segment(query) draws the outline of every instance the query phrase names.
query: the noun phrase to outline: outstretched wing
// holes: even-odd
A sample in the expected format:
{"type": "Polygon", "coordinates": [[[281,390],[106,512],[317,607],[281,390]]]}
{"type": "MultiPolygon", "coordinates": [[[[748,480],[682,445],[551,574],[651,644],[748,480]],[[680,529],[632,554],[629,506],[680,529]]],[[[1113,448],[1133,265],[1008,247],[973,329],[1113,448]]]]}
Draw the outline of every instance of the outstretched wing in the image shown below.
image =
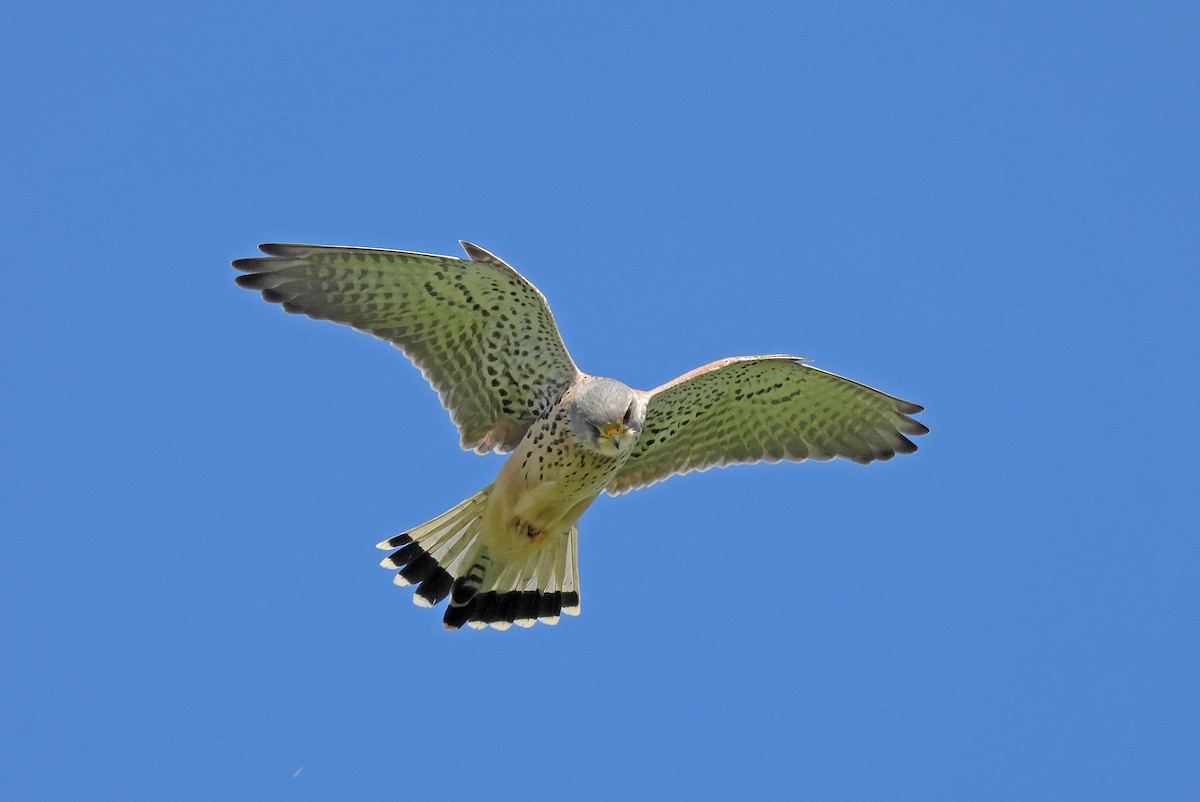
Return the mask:
{"type": "Polygon", "coordinates": [[[462,242],[470,261],[445,256],[377,249],[294,244],[264,244],[259,249],[267,256],[234,260],[233,266],[246,274],[238,277],[238,285],[261,291],[265,300],[282,305],[285,311],[343,323],[392,343],[412,359],[436,390],[461,433],[462,447],[480,452],[512,450],[532,422],[553,405],[580,373],[567,351],[543,295],[505,262],[476,246],[462,242]]]}
{"type": "Polygon", "coordinates": [[[801,363],[801,357],[774,355],[728,358],[696,369],[648,393],[644,427],[634,451],[606,489],[614,496],[686,472],[739,463],[815,460],[825,461],[839,456],[862,464],[917,450],[905,435],[925,435],[929,428],[909,417],[923,408],[866,386],[801,363]]]}

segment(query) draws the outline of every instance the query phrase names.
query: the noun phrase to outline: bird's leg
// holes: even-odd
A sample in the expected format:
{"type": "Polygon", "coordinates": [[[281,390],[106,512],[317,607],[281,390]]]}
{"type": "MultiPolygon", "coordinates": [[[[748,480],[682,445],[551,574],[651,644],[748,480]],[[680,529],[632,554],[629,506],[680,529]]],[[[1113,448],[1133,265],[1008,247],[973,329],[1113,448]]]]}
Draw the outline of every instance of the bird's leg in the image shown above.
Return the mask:
{"type": "Polygon", "coordinates": [[[546,531],[539,528],[523,518],[518,516],[513,521],[513,526],[514,530],[522,534],[531,543],[537,543],[544,539],[547,535],[546,531]]]}

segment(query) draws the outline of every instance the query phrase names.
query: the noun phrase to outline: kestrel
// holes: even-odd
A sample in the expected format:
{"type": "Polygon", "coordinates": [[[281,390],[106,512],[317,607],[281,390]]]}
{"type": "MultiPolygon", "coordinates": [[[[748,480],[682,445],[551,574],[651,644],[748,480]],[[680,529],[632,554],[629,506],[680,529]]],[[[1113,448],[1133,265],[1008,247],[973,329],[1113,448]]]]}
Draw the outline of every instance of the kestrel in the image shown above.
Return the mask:
{"type": "Polygon", "coordinates": [[[492,483],[436,518],[377,544],[393,552],[380,563],[396,572],[396,585],[415,585],[414,603],[430,607],[450,596],[444,619],[446,628],[532,626],[535,621],[554,624],[562,613],[580,613],[576,524],[602,490],[614,496],[679,474],[738,463],[847,459],[863,464],[917,450],[907,436],[926,435],[928,428],[912,418],[922,407],[803,363],[801,356],[771,355],[726,358],[696,369],[650,391],[635,390],[618,381],[581,373],[569,355],[542,293],[510,266],[481,247],[461,242],[468,259],[392,250],[295,244],[262,244],[264,256],[235,260],[239,286],[254,289],[286,311],[346,324],[391,343],[411,358],[437,392],[459,430],[463,448],[479,452],[512,452],[492,483]]]}

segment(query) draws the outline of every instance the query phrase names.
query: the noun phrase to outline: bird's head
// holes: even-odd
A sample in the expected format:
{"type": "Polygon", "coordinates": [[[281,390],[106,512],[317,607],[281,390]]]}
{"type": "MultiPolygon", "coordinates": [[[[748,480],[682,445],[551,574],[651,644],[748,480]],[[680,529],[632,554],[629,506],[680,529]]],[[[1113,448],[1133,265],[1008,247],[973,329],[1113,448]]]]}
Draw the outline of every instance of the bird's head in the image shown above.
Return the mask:
{"type": "Polygon", "coordinates": [[[576,391],[570,410],[570,423],[575,436],[592,450],[609,457],[613,457],[626,453],[632,448],[641,432],[645,417],[645,402],[634,390],[615,380],[604,378],[596,378],[584,382],[576,391]]]}

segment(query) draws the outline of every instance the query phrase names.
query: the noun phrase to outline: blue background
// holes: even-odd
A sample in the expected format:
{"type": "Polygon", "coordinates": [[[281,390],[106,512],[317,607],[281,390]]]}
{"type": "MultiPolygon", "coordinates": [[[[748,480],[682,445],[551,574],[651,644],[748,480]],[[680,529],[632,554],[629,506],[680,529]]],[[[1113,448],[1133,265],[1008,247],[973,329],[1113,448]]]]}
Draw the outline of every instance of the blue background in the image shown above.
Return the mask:
{"type": "Polygon", "coordinates": [[[735,797],[1014,799],[1192,798],[1200,784],[1200,549],[1197,542],[1197,259],[1200,254],[1200,14],[1193,3],[717,5],[456,4],[452,7],[292,5],[39,4],[6,11],[0,177],[3,558],[0,562],[0,786],[9,799],[220,799],[735,797]],[[582,524],[583,616],[528,631],[447,633],[378,567],[374,542],[439,513],[491,480],[501,461],[458,451],[456,431],[417,372],[393,349],[351,330],[284,314],[234,285],[228,262],[267,240],[306,241],[456,253],[459,237],[496,251],[545,291],[580,367],[647,389],[719,356],[785,351],[929,407],[919,454],[864,468],[847,463],[757,466],[693,475],[592,507],[582,524]]]}

